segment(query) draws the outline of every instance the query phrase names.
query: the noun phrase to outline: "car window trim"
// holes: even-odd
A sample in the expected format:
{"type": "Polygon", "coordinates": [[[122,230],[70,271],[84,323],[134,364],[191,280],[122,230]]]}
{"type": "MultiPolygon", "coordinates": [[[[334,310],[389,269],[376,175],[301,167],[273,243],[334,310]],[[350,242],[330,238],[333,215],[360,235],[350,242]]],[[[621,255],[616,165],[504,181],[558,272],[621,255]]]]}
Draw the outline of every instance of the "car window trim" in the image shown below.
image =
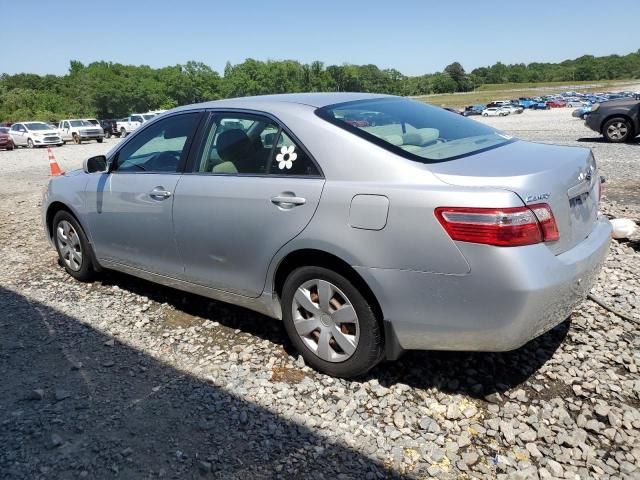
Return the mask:
{"type": "MultiPolygon", "coordinates": [[[[276,116],[268,112],[258,110],[238,108],[209,108],[205,110],[209,115],[206,121],[202,121],[203,126],[197,146],[192,149],[194,154],[187,165],[183,173],[186,175],[201,175],[214,176],[237,177],[255,177],[288,178],[325,179],[325,176],[319,164],[306,147],[294,133],[276,116]],[[270,173],[259,174],[255,173],[238,173],[234,174],[206,172],[194,172],[195,164],[201,157],[207,135],[211,126],[217,117],[228,115],[234,115],[232,114],[252,115],[260,117],[266,117],[278,127],[278,134],[285,132],[291,139],[307,156],[312,161],[319,175],[293,175],[270,173]]],[[[274,151],[270,152],[273,156],[274,151]]]]}
{"type": "Polygon", "coordinates": [[[193,109],[195,110],[182,111],[166,116],[158,117],[147,122],[140,127],[127,139],[123,143],[108,159],[108,163],[113,161],[116,169],[109,172],[111,174],[139,174],[174,175],[182,175],[192,153],[192,148],[194,141],[200,134],[203,122],[203,118],[205,115],[205,111],[201,109],[193,109]],[[123,172],[117,170],[118,157],[121,151],[133,138],[146,129],[149,128],[159,120],[163,121],[180,115],[193,114],[195,113],[199,114],[195,130],[190,139],[188,139],[184,149],[186,149],[186,153],[183,151],[175,172],[160,172],[130,171],[123,172]]]}

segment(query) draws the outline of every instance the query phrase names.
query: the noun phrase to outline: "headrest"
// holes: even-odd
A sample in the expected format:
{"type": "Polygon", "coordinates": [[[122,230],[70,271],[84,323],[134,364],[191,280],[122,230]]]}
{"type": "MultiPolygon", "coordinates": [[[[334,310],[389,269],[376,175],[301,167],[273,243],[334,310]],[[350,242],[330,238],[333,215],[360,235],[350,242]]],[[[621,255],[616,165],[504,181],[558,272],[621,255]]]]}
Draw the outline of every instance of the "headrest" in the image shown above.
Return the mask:
{"type": "Polygon", "coordinates": [[[233,162],[240,160],[248,154],[251,143],[250,139],[244,131],[240,129],[233,129],[222,132],[218,137],[216,143],[216,149],[221,160],[233,162]]]}
{"type": "Polygon", "coordinates": [[[410,145],[423,146],[432,142],[438,139],[439,135],[439,130],[432,128],[421,128],[421,129],[404,134],[402,138],[405,145],[410,145]]]}

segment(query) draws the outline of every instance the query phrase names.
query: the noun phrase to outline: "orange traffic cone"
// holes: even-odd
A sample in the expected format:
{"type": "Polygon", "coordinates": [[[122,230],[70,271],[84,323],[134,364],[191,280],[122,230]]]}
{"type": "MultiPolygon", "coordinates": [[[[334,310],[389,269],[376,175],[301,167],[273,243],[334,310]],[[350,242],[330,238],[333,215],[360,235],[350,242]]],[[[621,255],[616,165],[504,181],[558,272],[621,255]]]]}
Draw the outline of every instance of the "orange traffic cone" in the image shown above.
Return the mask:
{"type": "Polygon", "coordinates": [[[53,153],[51,147],[48,147],[48,154],[50,169],[50,176],[59,176],[64,174],[57,162],[53,153]]]}

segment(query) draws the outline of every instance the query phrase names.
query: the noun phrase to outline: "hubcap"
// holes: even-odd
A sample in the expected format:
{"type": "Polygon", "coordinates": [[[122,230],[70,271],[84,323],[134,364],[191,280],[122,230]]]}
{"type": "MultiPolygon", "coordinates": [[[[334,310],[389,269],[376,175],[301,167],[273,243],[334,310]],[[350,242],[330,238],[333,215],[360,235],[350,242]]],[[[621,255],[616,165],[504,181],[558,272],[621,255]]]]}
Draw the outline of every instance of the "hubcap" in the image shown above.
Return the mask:
{"type": "Polygon", "coordinates": [[[67,220],[63,220],[58,223],[56,237],[61,257],[65,263],[71,270],[76,271],[80,270],[82,263],[82,250],[79,236],[71,224],[67,220]]]}
{"type": "Polygon", "coordinates": [[[349,299],[338,287],[327,281],[318,279],[313,279],[302,284],[297,290],[294,297],[292,308],[293,320],[296,331],[307,347],[321,359],[330,362],[343,362],[352,356],[357,347],[359,339],[359,325],[357,315],[349,299]]]}
{"type": "Polygon", "coordinates": [[[626,136],[628,130],[626,124],[622,122],[615,122],[608,126],[607,131],[609,137],[613,139],[620,139],[626,136]]]}

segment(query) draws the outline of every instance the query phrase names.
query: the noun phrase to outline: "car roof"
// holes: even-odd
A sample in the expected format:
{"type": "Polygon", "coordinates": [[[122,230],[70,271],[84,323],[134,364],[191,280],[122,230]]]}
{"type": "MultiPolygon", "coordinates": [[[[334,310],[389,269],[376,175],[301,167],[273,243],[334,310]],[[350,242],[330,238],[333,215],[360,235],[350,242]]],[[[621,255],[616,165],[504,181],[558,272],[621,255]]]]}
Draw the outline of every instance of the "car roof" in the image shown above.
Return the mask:
{"type": "Polygon", "coordinates": [[[172,111],[189,110],[197,106],[199,108],[246,108],[267,109],[271,107],[283,106],[284,104],[291,105],[301,105],[319,108],[330,105],[353,101],[380,98],[401,98],[389,95],[365,93],[347,92],[317,92],[313,93],[299,93],[267,95],[233,98],[183,106],[172,111]]]}

